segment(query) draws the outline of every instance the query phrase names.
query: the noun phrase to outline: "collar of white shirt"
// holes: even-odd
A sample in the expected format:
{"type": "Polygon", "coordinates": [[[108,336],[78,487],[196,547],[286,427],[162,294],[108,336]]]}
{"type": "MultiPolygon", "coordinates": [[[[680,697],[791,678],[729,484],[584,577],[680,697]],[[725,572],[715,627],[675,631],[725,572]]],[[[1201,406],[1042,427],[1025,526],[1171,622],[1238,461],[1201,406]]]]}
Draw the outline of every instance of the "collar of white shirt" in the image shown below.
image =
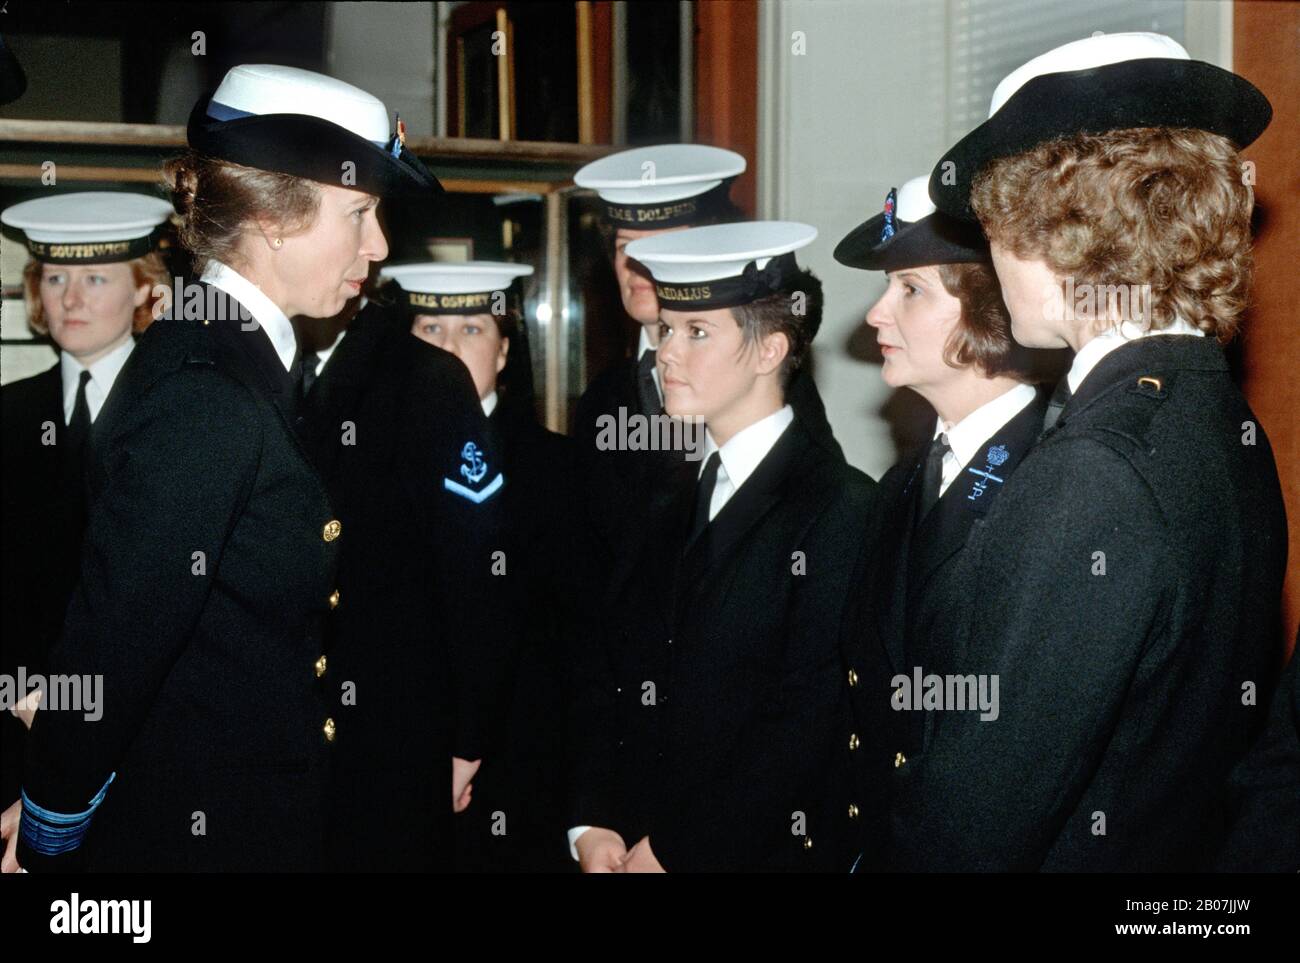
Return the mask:
{"type": "Polygon", "coordinates": [[[497,405],[498,401],[498,395],[495,389],[490,394],[481,400],[481,404],[485,417],[490,416],[497,405]]]}
{"type": "MultiPolygon", "coordinates": [[[[647,331],[647,326],[641,324],[639,335],[637,353],[636,355],[638,362],[648,350],[655,350],[655,346],[650,343],[649,337],[647,331]]],[[[656,390],[660,397],[661,403],[663,398],[663,393],[656,364],[651,370],[652,378],[655,384],[656,390]]]]}
{"type": "Polygon", "coordinates": [[[134,348],[135,342],[133,336],[128,336],[122,344],[96,361],[86,369],[69,352],[60,352],[60,363],[63,406],[66,424],[71,422],[82,370],[90,370],[91,377],[87,384],[86,393],[87,404],[91,421],[95,420],[117,377],[134,348]]]}
{"type": "Polygon", "coordinates": [[[719,449],[711,434],[707,432],[700,474],[708,458],[717,450],[720,455],[721,469],[725,474],[729,489],[723,499],[715,497],[711,505],[710,518],[714,517],[728,498],[743,485],[766,456],[793,420],[793,411],[790,405],[785,405],[779,410],[739,431],[719,449]]]}
{"type": "Polygon", "coordinates": [[[977,453],[977,448],[1033,401],[1037,391],[1033,386],[1021,383],[976,409],[950,428],[945,428],[942,418],[937,420],[934,438],[946,432],[951,451],[944,457],[941,494],[977,453]]]}
{"type": "Polygon", "coordinates": [[[283,311],[253,283],[230,267],[216,260],[210,260],[199,279],[223,291],[244,306],[265,331],[286,370],[290,372],[297,347],[296,337],[291,323],[283,311]]]}
{"type": "Polygon", "coordinates": [[[1088,375],[1106,355],[1134,340],[1153,336],[1178,335],[1203,337],[1204,333],[1183,319],[1177,318],[1170,326],[1159,330],[1149,330],[1127,321],[1104,331],[1085,344],[1076,354],[1067,376],[1071,393],[1075,393],[1088,375]]]}
{"type": "Polygon", "coordinates": [[[346,327],[339,332],[332,344],[316,352],[319,362],[317,368],[318,375],[322,372],[331,355],[338,346],[346,333],[346,327]]]}

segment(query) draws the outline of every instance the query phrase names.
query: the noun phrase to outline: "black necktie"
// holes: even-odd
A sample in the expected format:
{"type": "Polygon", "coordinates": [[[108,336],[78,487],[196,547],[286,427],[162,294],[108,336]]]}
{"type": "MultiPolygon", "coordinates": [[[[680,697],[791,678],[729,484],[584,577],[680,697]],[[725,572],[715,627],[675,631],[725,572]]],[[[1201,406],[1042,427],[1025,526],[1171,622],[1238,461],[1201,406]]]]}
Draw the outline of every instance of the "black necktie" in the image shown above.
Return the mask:
{"type": "Polygon", "coordinates": [[[1072,394],[1067,378],[1063,376],[1054,390],[1044,415],[1043,428],[1044,432],[1053,427],[1059,418],[1062,411],[1068,402],[1072,394]]]}
{"type": "Polygon", "coordinates": [[[940,433],[930,444],[926,457],[923,473],[921,495],[921,508],[917,518],[918,522],[923,519],[938,500],[942,480],[944,456],[951,450],[946,433],[940,433]]]}
{"type": "Polygon", "coordinates": [[[79,457],[86,444],[90,429],[91,422],[86,393],[86,388],[92,374],[87,370],[82,370],[71,419],[69,420],[65,434],[65,455],[69,457],[79,457]]]}
{"type": "Polygon", "coordinates": [[[320,357],[316,352],[312,352],[303,361],[303,367],[299,397],[305,399],[317,377],[318,370],[320,365],[320,357]]]}
{"type": "Polygon", "coordinates": [[[304,367],[303,360],[303,356],[300,348],[296,348],[288,374],[297,398],[301,398],[303,394],[302,388],[304,367]]]}
{"type": "Polygon", "coordinates": [[[643,354],[638,362],[637,371],[637,386],[640,405],[643,413],[649,415],[657,415],[662,413],[662,404],[654,380],[653,374],[656,361],[656,350],[650,349],[643,354]]]}
{"type": "Polygon", "coordinates": [[[693,544],[708,524],[710,507],[720,465],[720,452],[714,451],[707,460],[703,471],[697,483],[694,511],[691,530],[687,544],[688,548],[693,544]]]}

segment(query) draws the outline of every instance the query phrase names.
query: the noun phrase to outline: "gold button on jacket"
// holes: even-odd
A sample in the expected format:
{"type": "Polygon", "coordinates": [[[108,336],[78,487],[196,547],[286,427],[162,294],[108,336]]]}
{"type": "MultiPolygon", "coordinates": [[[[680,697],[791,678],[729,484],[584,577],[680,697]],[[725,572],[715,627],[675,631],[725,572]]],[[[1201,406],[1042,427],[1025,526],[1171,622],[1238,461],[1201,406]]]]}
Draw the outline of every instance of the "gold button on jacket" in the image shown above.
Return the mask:
{"type": "Polygon", "coordinates": [[[849,749],[852,751],[858,748],[860,744],[859,737],[854,733],[850,735],[849,742],[849,749]]]}
{"type": "Polygon", "coordinates": [[[894,762],[896,768],[900,767],[906,762],[906,758],[903,753],[899,752],[896,755],[894,762]]]}
{"type": "Polygon", "coordinates": [[[341,524],[337,519],[332,519],[325,524],[322,535],[325,542],[331,542],[338,538],[341,533],[341,524]]]}
{"type": "Polygon", "coordinates": [[[335,589],[331,594],[328,599],[330,609],[334,609],[338,606],[340,598],[340,593],[338,589],[335,589]]]}
{"type": "Polygon", "coordinates": [[[327,741],[331,742],[334,741],[336,732],[336,726],[334,720],[331,718],[327,718],[323,726],[323,732],[327,741]]]}
{"type": "Polygon", "coordinates": [[[323,676],[327,669],[327,657],[323,654],[314,662],[314,667],[315,673],[318,678],[323,676]]]}

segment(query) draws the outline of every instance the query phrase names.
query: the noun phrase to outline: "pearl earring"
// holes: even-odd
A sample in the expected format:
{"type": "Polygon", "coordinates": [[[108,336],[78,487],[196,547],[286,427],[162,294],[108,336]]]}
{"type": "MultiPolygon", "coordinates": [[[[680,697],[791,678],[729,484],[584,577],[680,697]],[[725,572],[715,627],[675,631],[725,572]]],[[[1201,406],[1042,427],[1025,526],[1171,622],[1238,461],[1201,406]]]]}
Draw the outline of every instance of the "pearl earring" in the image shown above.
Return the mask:
{"type": "Polygon", "coordinates": [[[273,242],[274,247],[279,248],[281,247],[283,243],[282,238],[276,237],[273,242]]]}

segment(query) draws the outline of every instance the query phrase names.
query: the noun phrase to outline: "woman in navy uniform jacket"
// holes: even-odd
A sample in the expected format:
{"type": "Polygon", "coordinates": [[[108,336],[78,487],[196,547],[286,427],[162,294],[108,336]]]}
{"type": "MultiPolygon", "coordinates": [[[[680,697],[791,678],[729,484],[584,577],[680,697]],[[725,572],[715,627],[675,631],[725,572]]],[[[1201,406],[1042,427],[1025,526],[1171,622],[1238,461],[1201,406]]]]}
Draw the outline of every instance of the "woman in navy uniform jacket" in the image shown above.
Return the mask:
{"type": "Polygon", "coordinates": [[[793,252],[816,236],[807,225],[771,223],[717,225],[633,242],[627,252],[651,269],[663,310],[658,362],[670,415],[703,417],[709,431],[705,446],[653,503],[634,549],[613,574],[604,623],[591,637],[575,695],[574,789],[570,837],[584,871],[848,870],[858,850],[864,801],[854,798],[850,765],[864,738],[851,724],[847,695],[854,667],[845,663],[838,642],[853,563],[866,550],[876,508],[875,484],[822,448],[782,394],[821,320],[821,283],[795,263],[793,252]]]}
{"type": "Polygon", "coordinates": [[[342,550],[326,653],[317,666],[339,726],[329,797],[328,862],[335,871],[446,871],[452,867],[452,812],[471,805],[474,775],[483,762],[498,762],[513,668],[513,644],[501,602],[502,590],[492,568],[494,552],[501,549],[501,503],[508,481],[466,368],[455,356],[413,337],[407,305],[382,297],[362,308],[329,358],[306,398],[307,433],[343,524],[354,536],[342,550]]]}
{"type": "MultiPolygon", "coordinates": [[[[919,711],[921,694],[898,690],[913,687],[916,674],[942,674],[951,657],[944,642],[927,631],[936,614],[970,591],[970,586],[948,578],[973,526],[983,518],[1039,433],[1048,398],[1033,385],[1053,363],[1060,369],[1060,353],[1032,352],[1015,344],[986,243],[976,227],[937,212],[927,194],[928,174],[889,191],[883,211],[856,228],[837,245],[835,258],[850,267],[888,272],[888,287],[865,318],[876,331],[883,359],[883,378],[892,388],[909,387],[930,402],[938,414],[931,442],[904,456],[880,481],[885,527],[879,550],[870,557],[845,645],[870,672],[853,691],[862,730],[871,733],[870,750],[863,753],[864,797],[882,803],[894,769],[921,755],[927,713],[919,711]]],[[[866,821],[874,829],[884,828],[884,812],[866,821]]],[[[867,846],[876,851],[884,840],[875,837],[867,846]]],[[[862,869],[880,857],[871,851],[862,869]]]]}
{"type": "MultiPolygon", "coordinates": [[[[663,394],[655,368],[659,306],[651,279],[625,252],[629,242],[666,232],[742,219],[728,197],[732,181],[745,170],[746,160],[738,153],[706,145],[668,144],[623,151],[589,163],[574,175],[576,185],[596,189],[603,203],[602,229],[609,234],[609,252],[625,312],[640,327],[635,355],[613,364],[592,380],[575,407],[573,428],[588,513],[607,563],[624,553],[629,529],[637,528],[653,493],[682,458],[682,450],[601,450],[602,423],[607,418],[620,425],[629,417],[643,418],[663,415],[663,394]]],[[[818,444],[840,461],[844,457],[826,416],[823,401],[807,367],[798,369],[786,391],[790,403],[818,444]]]]}
{"type": "Polygon", "coordinates": [[[576,630],[591,603],[592,552],[573,480],[573,441],[540,426],[535,413],[526,327],[511,289],[514,279],[532,274],[532,267],[501,262],[473,262],[457,264],[419,264],[384,269],[398,279],[410,301],[411,330],[419,337],[459,357],[469,369],[508,482],[502,493],[504,533],[497,546],[503,553],[495,569],[511,631],[520,648],[499,757],[486,760],[474,780],[472,804],[454,819],[458,871],[533,872],[573,870],[565,844],[564,796],[567,749],[564,726],[568,680],[576,630]]]}
{"type": "Polygon", "coordinates": [[[998,678],[1001,696],[996,723],[955,711],[938,714],[923,760],[899,769],[893,825],[893,864],[906,869],[1166,871],[1206,868],[1223,844],[1229,771],[1263,723],[1277,655],[1276,616],[1286,555],[1284,514],[1273,455],[1264,432],[1234,384],[1220,342],[1231,338],[1248,298],[1251,196],[1237,151],[1263,131],[1271,111],[1261,92],[1230,72],[1193,60],[1167,36],[1119,33],[1085,39],[1051,51],[1014,72],[995,89],[991,118],[951,149],[931,174],[930,193],[942,211],[961,216],[972,206],[987,235],[1018,343],[1076,349],[1075,360],[1049,405],[1044,432],[970,538],[954,577],[973,587],[965,605],[946,610],[931,632],[953,646],[952,672],[998,678]]]}
{"type": "MultiPolygon", "coordinates": [[[[160,226],[171,215],[171,205],[159,199],[131,193],[79,192],[24,202],[6,210],[0,219],[25,229],[31,257],[23,272],[27,320],[33,331],[50,337],[60,353],[57,363],[42,373],[7,384],[0,391],[0,409],[3,413],[3,603],[3,673],[16,678],[20,666],[29,676],[43,674],[45,653],[58,637],[79,566],[81,541],[85,523],[84,458],[91,428],[135,344],[133,335],[146,329],[161,304],[160,291],[171,291],[168,270],[156,249],[160,226]]],[[[0,799],[15,800],[20,792],[24,726],[6,712],[0,719],[4,742],[0,762],[0,799]]]]}
{"type": "Polygon", "coordinates": [[[336,729],[313,668],[321,653],[320,621],[329,605],[343,528],[297,434],[295,372],[302,367],[288,315],[330,316],[358,291],[370,264],[388,253],[374,213],[380,194],[434,189],[435,181],[388,133],[387,112],[380,102],[352,86],[306,71],[262,65],[232,68],[213,96],[199,101],[188,124],[191,153],[167,165],[184,242],[203,271],[201,283],[181,286],[170,315],[146,331],[97,424],[90,484],[93,497],[81,570],[61,638],[49,660],[50,672],[104,680],[94,712],[44,706],[35,714],[26,762],[17,858],[30,871],[82,863],[94,870],[306,870],[320,864],[325,777],[336,729]],[[338,187],[343,161],[351,161],[356,183],[338,187]]]}

